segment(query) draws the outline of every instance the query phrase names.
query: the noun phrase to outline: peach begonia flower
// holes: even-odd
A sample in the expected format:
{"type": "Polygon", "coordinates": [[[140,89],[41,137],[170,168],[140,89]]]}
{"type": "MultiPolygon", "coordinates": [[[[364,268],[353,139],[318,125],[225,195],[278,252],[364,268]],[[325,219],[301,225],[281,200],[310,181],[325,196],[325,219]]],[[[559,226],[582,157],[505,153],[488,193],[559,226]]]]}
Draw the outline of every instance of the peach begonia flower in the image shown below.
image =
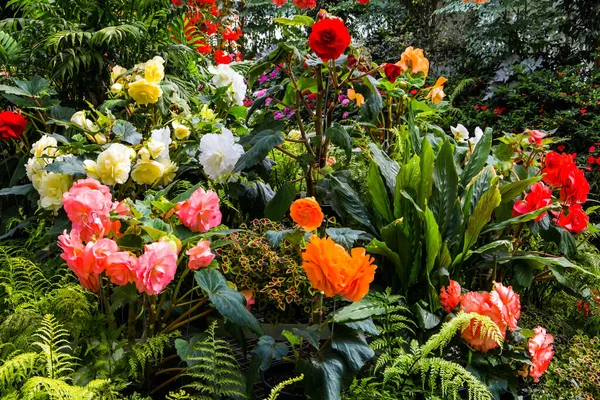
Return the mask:
{"type": "Polygon", "coordinates": [[[198,242],[196,246],[186,251],[186,253],[189,257],[188,267],[193,270],[197,270],[202,267],[207,267],[211,263],[215,256],[210,249],[210,241],[206,240],[203,240],[198,242]]]}
{"type": "Polygon", "coordinates": [[[309,232],[314,230],[321,226],[324,216],[324,215],[318,202],[312,196],[307,198],[299,199],[293,202],[290,208],[290,215],[293,221],[295,222],[304,229],[309,232]]]}
{"type": "Polygon", "coordinates": [[[439,298],[440,302],[444,309],[446,313],[451,313],[459,304],[461,300],[461,287],[456,280],[450,280],[448,287],[442,286],[439,298]]]}
{"type": "Polygon", "coordinates": [[[177,256],[168,243],[164,242],[154,242],[144,247],[144,253],[139,258],[139,266],[136,272],[136,286],[139,292],[154,295],[159,294],[173,279],[175,275],[177,267],[177,256]]]}
{"type": "Polygon", "coordinates": [[[517,323],[521,313],[520,298],[518,294],[513,291],[512,286],[505,287],[500,283],[494,282],[495,287],[490,294],[490,301],[500,309],[503,320],[513,333],[517,327],[517,323]]]}
{"type": "Polygon", "coordinates": [[[109,232],[114,227],[108,215],[113,208],[112,198],[109,188],[98,181],[94,179],[82,179],[75,182],[68,192],[64,193],[62,201],[65,210],[69,219],[72,223],[72,228],[80,232],[82,240],[89,241],[95,238],[100,238],[109,232]]]}
{"type": "Polygon", "coordinates": [[[355,92],[354,88],[349,88],[347,92],[347,97],[351,100],[355,101],[357,106],[358,107],[359,107],[366,102],[363,95],[359,93],[355,92]]]}
{"type": "Polygon", "coordinates": [[[431,99],[434,104],[438,104],[442,101],[445,96],[444,89],[443,85],[447,82],[447,79],[443,77],[439,77],[436,82],[435,84],[427,95],[426,98],[431,98],[431,99]]]}
{"type": "Polygon", "coordinates": [[[253,291],[250,289],[246,289],[239,292],[246,298],[246,307],[249,311],[250,310],[252,305],[255,304],[255,300],[253,296],[253,291]]]}
{"type": "MultiPolygon", "coordinates": [[[[499,327],[504,338],[506,334],[506,324],[503,319],[501,310],[495,304],[491,302],[489,293],[469,292],[462,295],[461,306],[461,310],[467,313],[472,312],[487,316],[499,327]]],[[[494,339],[482,334],[481,324],[477,320],[472,319],[470,325],[462,331],[461,335],[475,350],[479,351],[486,352],[498,346],[494,339]]]]}
{"type": "Polygon", "coordinates": [[[137,258],[129,252],[122,251],[120,252],[116,252],[108,256],[105,261],[105,272],[112,283],[121,286],[135,282],[137,277],[136,272],[139,266],[139,262],[137,258]]]}
{"type": "Polygon", "coordinates": [[[221,223],[222,215],[219,209],[219,199],[217,194],[211,190],[205,191],[201,188],[198,188],[187,201],[178,203],[177,204],[178,211],[176,213],[183,225],[187,227],[194,232],[205,232],[221,223]]]}
{"type": "Polygon", "coordinates": [[[554,339],[552,335],[547,333],[546,329],[540,326],[534,329],[535,336],[529,339],[528,346],[528,351],[532,358],[531,360],[533,364],[529,369],[529,374],[534,380],[534,382],[538,382],[540,378],[548,368],[554,353],[554,346],[553,348],[554,339]]]}
{"type": "Polygon", "coordinates": [[[303,268],[313,287],[322,292],[328,297],[332,297],[336,295],[342,295],[351,301],[359,301],[365,296],[374,277],[376,266],[372,265],[373,259],[365,253],[364,248],[354,248],[350,254],[341,246],[328,237],[323,239],[314,234],[302,255],[303,261],[303,268]]]}
{"type": "Polygon", "coordinates": [[[402,54],[400,60],[395,64],[401,67],[403,71],[408,71],[412,74],[423,72],[425,77],[427,77],[429,70],[429,62],[427,58],[425,58],[423,49],[416,48],[416,49],[409,45],[402,54]]]}

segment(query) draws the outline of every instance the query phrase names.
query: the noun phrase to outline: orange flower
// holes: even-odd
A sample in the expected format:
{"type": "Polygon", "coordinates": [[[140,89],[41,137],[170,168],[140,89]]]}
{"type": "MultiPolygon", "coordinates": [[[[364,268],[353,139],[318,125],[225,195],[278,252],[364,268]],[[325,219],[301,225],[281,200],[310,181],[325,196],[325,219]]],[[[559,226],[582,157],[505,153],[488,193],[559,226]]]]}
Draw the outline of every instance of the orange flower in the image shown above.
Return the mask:
{"type": "Polygon", "coordinates": [[[448,287],[442,286],[441,291],[439,297],[440,302],[444,309],[446,313],[450,313],[457,307],[461,300],[461,287],[456,280],[450,280],[448,287]]]}
{"type": "Polygon", "coordinates": [[[311,232],[321,226],[324,215],[317,201],[312,197],[297,200],[293,202],[290,208],[290,213],[292,220],[302,227],[304,229],[311,232]]]}
{"type": "Polygon", "coordinates": [[[353,88],[349,88],[347,92],[347,96],[349,100],[353,100],[357,102],[356,103],[357,107],[359,107],[366,102],[363,95],[359,93],[356,93],[354,89],[353,88]]]}
{"type": "Polygon", "coordinates": [[[540,378],[548,368],[549,365],[554,354],[554,339],[552,335],[547,333],[546,329],[545,329],[540,326],[534,329],[535,336],[529,339],[528,346],[528,350],[531,356],[533,365],[529,369],[529,374],[534,380],[534,382],[538,382],[540,378]]]}
{"type": "MultiPolygon", "coordinates": [[[[472,312],[487,316],[499,327],[503,337],[506,335],[506,324],[503,319],[502,312],[496,305],[491,302],[489,293],[469,292],[462,296],[461,305],[461,310],[467,313],[472,312]]],[[[461,335],[475,350],[485,352],[497,347],[497,343],[491,338],[482,334],[480,323],[473,319],[468,327],[462,331],[461,335]]]]}
{"type": "Polygon", "coordinates": [[[439,77],[436,82],[435,84],[429,93],[426,97],[427,98],[431,98],[433,103],[435,104],[439,104],[445,96],[444,89],[443,85],[447,82],[447,79],[443,77],[439,77]]]}
{"type": "Polygon", "coordinates": [[[396,65],[400,66],[404,71],[409,70],[410,74],[415,74],[419,72],[423,72],[426,78],[428,74],[429,68],[429,61],[424,55],[423,49],[414,49],[411,45],[405,49],[406,50],[402,53],[400,61],[396,65]]]}
{"type": "Polygon", "coordinates": [[[344,284],[341,272],[346,269],[350,261],[350,257],[343,247],[336,243],[330,238],[321,239],[316,235],[311,236],[310,241],[302,255],[303,262],[302,266],[313,287],[322,292],[329,298],[341,293],[344,284]]]}
{"type": "Polygon", "coordinates": [[[505,287],[500,283],[494,282],[495,288],[490,294],[490,301],[498,307],[501,311],[504,322],[509,326],[512,332],[517,328],[517,323],[521,312],[520,299],[519,295],[514,292],[511,286],[505,287]]]}
{"type": "Polygon", "coordinates": [[[355,248],[351,250],[351,256],[348,268],[344,271],[345,285],[342,290],[341,294],[347,299],[355,302],[359,301],[368,293],[370,284],[374,279],[375,270],[377,267],[371,263],[375,260],[367,254],[364,248],[355,248]]]}

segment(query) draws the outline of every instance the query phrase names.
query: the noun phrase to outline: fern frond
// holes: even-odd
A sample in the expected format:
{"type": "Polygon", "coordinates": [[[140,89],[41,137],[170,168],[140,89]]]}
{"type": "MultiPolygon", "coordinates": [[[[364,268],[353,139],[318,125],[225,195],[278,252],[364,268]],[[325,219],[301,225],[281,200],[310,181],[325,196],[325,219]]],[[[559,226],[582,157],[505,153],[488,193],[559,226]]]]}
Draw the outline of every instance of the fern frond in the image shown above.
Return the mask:
{"type": "Polygon", "coordinates": [[[459,389],[463,387],[467,387],[469,400],[491,400],[492,396],[487,387],[472,374],[459,364],[441,358],[433,357],[418,360],[420,361],[416,367],[420,370],[423,386],[427,382],[431,391],[434,392],[439,389],[444,399],[460,399],[459,389]]]}
{"type": "Polygon", "coordinates": [[[451,104],[454,100],[456,96],[457,96],[468,87],[473,85],[475,83],[475,79],[473,78],[466,78],[462,80],[461,80],[454,89],[452,93],[449,97],[449,101],[451,104]]]}
{"type": "Polygon", "coordinates": [[[290,385],[294,383],[302,381],[304,379],[304,375],[300,374],[299,376],[291,378],[281,382],[274,387],[273,388],[267,400],[276,400],[279,396],[279,394],[285,387],[290,385]]]}
{"type": "Polygon", "coordinates": [[[77,365],[78,359],[70,354],[72,350],[67,339],[69,334],[56,320],[51,314],[46,314],[41,322],[41,326],[35,336],[38,340],[32,344],[40,349],[45,358],[45,376],[53,380],[60,380],[67,381],[71,380],[70,375],[74,370],[77,365]]]}
{"type": "Polygon", "coordinates": [[[145,341],[137,343],[132,347],[129,361],[130,373],[135,378],[139,373],[143,374],[147,364],[159,362],[163,357],[164,351],[167,346],[169,346],[171,339],[178,336],[180,332],[176,331],[168,334],[160,334],[154,337],[148,338],[145,341]]]}
{"type": "Polygon", "coordinates": [[[36,376],[30,379],[24,384],[21,390],[23,400],[35,400],[41,398],[46,398],[39,395],[47,395],[50,399],[73,400],[93,400],[98,398],[96,393],[86,387],[72,386],[62,380],[36,376]]]}
{"type": "Polygon", "coordinates": [[[4,389],[10,386],[14,386],[27,380],[31,376],[38,358],[38,353],[28,352],[30,353],[23,353],[11,358],[1,365],[0,366],[0,389],[4,389]]]}
{"type": "Polygon", "coordinates": [[[20,47],[18,42],[9,34],[5,32],[0,30],[0,62],[5,65],[8,66],[12,64],[12,62],[18,58],[20,54],[20,47]]]}

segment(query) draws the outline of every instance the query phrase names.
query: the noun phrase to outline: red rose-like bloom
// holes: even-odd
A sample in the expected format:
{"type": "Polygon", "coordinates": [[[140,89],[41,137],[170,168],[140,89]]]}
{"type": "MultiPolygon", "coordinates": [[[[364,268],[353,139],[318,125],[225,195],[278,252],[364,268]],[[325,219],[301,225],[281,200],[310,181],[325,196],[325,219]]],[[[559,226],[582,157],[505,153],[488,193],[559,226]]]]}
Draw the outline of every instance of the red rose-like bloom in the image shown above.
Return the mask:
{"type": "Polygon", "coordinates": [[[581,204],[574,204],[569,207],[567,216],[563,211],[558,218],[557,224],[562,227],[573,233],[579,233],[586,229],[589,218],[587,214],[583,210],[581,204]]]}
{"type": "MultiPolygon", "coordinates": [[[[505,336],[507,325],[504,321],[501,310],[491,301],[489,293],[469,292],[462,296],[461,303],[461,310],[467,313],[472,312],[487,316],[499,327],[503,336],[505,336]]],[[[486,352],[498,346],[496,341],[489,337],[481,334],[481,324],[473,319],[468,327],[462,331],[461,336],[476,350],[486,352]]]]}
{"type": "Polygon", "coordinates": [[[14,112],[10,111],[2,111],[0,114],[0,139],[7,141],[13,139],[18,139],[24,132],[26,128],[27,124],[27,120],[24,116],[19,113],[14,112]]]}
{"type": "Polygon", "coordinates": [[[294,0],[294,4],[301,9],[314,8],[316,7],[316,0],[294,0]]]}
{"type": "Polygon", "coordinates": [[[387,79],[392,83],[394,83],[399,76],[401,75],[402,71],[402,67],[398,65],[389,63],[385,63],[387,64],[384,64],[384,72],[387,79]]]}
{"type": "MultiPolygon", "coordinates": [[[[538,182],[531,186],[531,191],[526,195],[524,200],[519,200],[514,204],[512,213],[514,217],[529,213],[547,206],[552,203],[551,196],[552,193],[550,188],[545,185],[541,182],[538,182]]],[[[546,214],[546,211],[536,218],[536,221],[540,221],[546,214]]]]}
{"type": "Polygon", "coordinates": [[[218,50],[214,52],[213,56],[217,65],[222,64],[228,64],[231,62],[231,58],[228,53],[222,50],[218,50]]]}
{"type": "Polygon", "coordinates": [[[333,18],[331,19],[324,19],[315,23],[312,27],[312,31],[309,37],[308,42],[311,50],[325,62],[339,58],[344,52],[351,42],[351,38],[348,29],[340,19],[333,18]]]}
{"type": "Polygon", "coordinates": [[[367,5],[370,1],[371,0],[357,0],[358,3],[363,5],[367,5]]]}
{"type": "Polygon", "coordinates": [[[529,141],[530,143],[535,144],[538,146],[542,146],[542,140],[546,135],[546,133],[536,130],[529,130],[529,136],[530,134],[529,141]]]}
{"type": "Polygon", "coordinates": [[[554,344],[554,339],[552,335],[547,333],[546,329],[545,329],[540,326],[534,329],[535,335],[534,337],[529,339],[528,348],[530,356],[531,354],[533,366],[530,366],[529,374],[534,380],[534,382],[538,382],[540,377],[543,375],[548,368],[554,353],[553,342],[554,344]]]}
{"type": "Polygon", "coordinates": [[[568,205],[580,202],[583,203],[587,201],[587,195],[591,189],[583,171],[577,168],[571,168],[568,174],[562,182],[560,193],[560,200],[568,205]]]}
{"type": "Polygon", "coordinates": [[[490,294],[490,301],[494,304],[501,310],[502,316],[504,321],[513,332],[517,327],[517,323],[521,312],[520,299],[519,295],[514,292],[511,286],[505,287],[500,283],[494,282],[495,288],[490,294]]]}
{"type": "Polygon", "coordinates": [[[562,186],[564,182],[573,168],[576,168],[572,155],[564,153],[560,154],[552,151],[547,154],[545,158],[545,165],[542,171],[543,175],[543,181],[551,186],[558,187],[562,186]]]}
{"type": "Polygon", "coordinates": [[[233,30],[230,28],[226,28],[222,35],[223,39],[226,40],[232,41],[236,41],[242,36],[242,32],[241,29],[233,30]]]}
{"type": "Polygon", "coordinates": [[[444,309],[446,313],[450,313],[457,307],[461,300],[461,287],[456,280],[450,280],[448,287],[442,286],[439,298],[440,302],[444,309]]]}
{"type": "Polygon", "coordinates": [[[212,48],[210,44],[206,43],[200,43],[196,46],[196,50],[201,54],[209,54],[212,50],[212,48]]]}
{"type": "Polygon", "coordinates": [[[287,2],[287,0],[272,0],[272,2],[276,5],[274,6],[279,7],[281,6],[287,2]]]}

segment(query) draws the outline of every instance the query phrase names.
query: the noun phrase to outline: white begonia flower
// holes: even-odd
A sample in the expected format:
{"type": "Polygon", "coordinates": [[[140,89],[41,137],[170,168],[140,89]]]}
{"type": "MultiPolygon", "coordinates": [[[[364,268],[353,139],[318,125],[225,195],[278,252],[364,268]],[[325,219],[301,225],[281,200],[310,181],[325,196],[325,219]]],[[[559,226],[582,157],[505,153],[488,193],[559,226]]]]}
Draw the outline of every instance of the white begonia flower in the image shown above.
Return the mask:
{"type": "Polygon", "coordinates": [[[51,157],[57,155],[58,151],[58,143],[56,139],[47,135],[44,135],[36,142],[32,145],[31,152],[37,159],[45,155],[51,157]]]}
{"type": "MultiPolygon", "coordinates": [[[[148,150],[151,157],[155,159],[162,155],[165,148],[165,144],[161,141],[152,137],[146,141],[146,146],[148,150]]],[[[168,154],[168,149],[167,151],[167,156],[168,154]]]]}
{"type": "Polygon", "coordinates": [[[158,160],[166,159],[170,159],[169,154],[169,146],[172,142],[170,128],[168,126],[163,128],[153,130],[151,134],[151,138],[160,142],[164,145],[161,153],[157,159],[158,160]]]}
{"type": "Polygon", "coordinates": [[[90,120],[86,118],[86,111],[78,111],[72,115],[70,121],[71,123],[91,132],[97,132],[100,128],[90,120]]]}
{"type": "Polygon", "coordinates": [[[43,178],[48,172],[43,169],[48,163],[47,159],[51,161],[53,159],[48,159],[32,157],[28,161],[26,165],[25,163],[27,177],[31,182],[33,186],[36,190],[39,190],[40,183],[43,178]]]}
{"type": "Polygon", "coordinates": [[[247,90],[247,86],[244,82],[243,76],[237,72],[228,64],[221,64],[216,67],[210,67],[209,70],[211,73],[215,74],[212,79],[212,83],[218,88],[225,87],[229,87],[227,93],[230,99],[237,105],[242,106],[247,90]]]}
{"type": "Polygon", "coordinates": [[[115,84],[111,85],[110,90],[113,94],[117,94],[121,92],[123,88],[123,85],[120,83],[113,83],[115,84]]]}
{"type": "Polygon", "coordinates": [[[89,177],[99,179],[103,184],[112,186],[118,183],[121,184],[126,182],[129,177],[129,173],[131,169],[131,161],[136,155],[135,151],[131,148],[122,144],[117,143],[113,143],[97,157],[97,161],[87,160],[84,161],[84,166],[89,177]]]}
{"type": "Polygon", "coordinates": [[[299,130],[297,130],[293,129],[295,130],[290,130],[288,134],[288,138],[296,140],[298,140],[302,138],[301,133],[299,130]]]}
{"type": "Polygon", "coordinates": [[[117,79],[119,76],[127,72],[127,69],[117,65],[116,65],[112,68],[111,75],[111,82],[119,82],[119,81],[124,78],[122,77],[119,79],[117,79]]]}
{"type": "Polygon", "coordinates": [[[200,153],[199,160],[206,174],[212,179],[218,179],[224,175],[232,172],[237,162],[244,152],[243,147],[236,143],[232,132],[226,128],[222,128],[222,134],[207,134],[202,137],[200,141],[200,153]]]}
{"type": "Polygon", "coordinates": [[[50,172],[43,175],[39,183],[39,187],[38,192],[40,196],[39,205],[46,209],[50,209],[56,212],[62,207],[63,194],[70,189],[72,182],[72,177],[69,175],[50,172]]]}
{"type": "Polygon", "coordinates": [[[450,127],[451,131],[453,134],[456,141],[459,142],[466,143],[469,138],[469,133],[467,129],[464,125],[460,124],[459,124],[455,127],[450,127]]]}
{"type": "Polygon", "coordinates": [[[484,133],[480,127],[477,127],[474,132],[475,136],[474,137],[469,139],[469,141],[470,145],[475,146],[479,142],[482,137],[484,133]]]}

